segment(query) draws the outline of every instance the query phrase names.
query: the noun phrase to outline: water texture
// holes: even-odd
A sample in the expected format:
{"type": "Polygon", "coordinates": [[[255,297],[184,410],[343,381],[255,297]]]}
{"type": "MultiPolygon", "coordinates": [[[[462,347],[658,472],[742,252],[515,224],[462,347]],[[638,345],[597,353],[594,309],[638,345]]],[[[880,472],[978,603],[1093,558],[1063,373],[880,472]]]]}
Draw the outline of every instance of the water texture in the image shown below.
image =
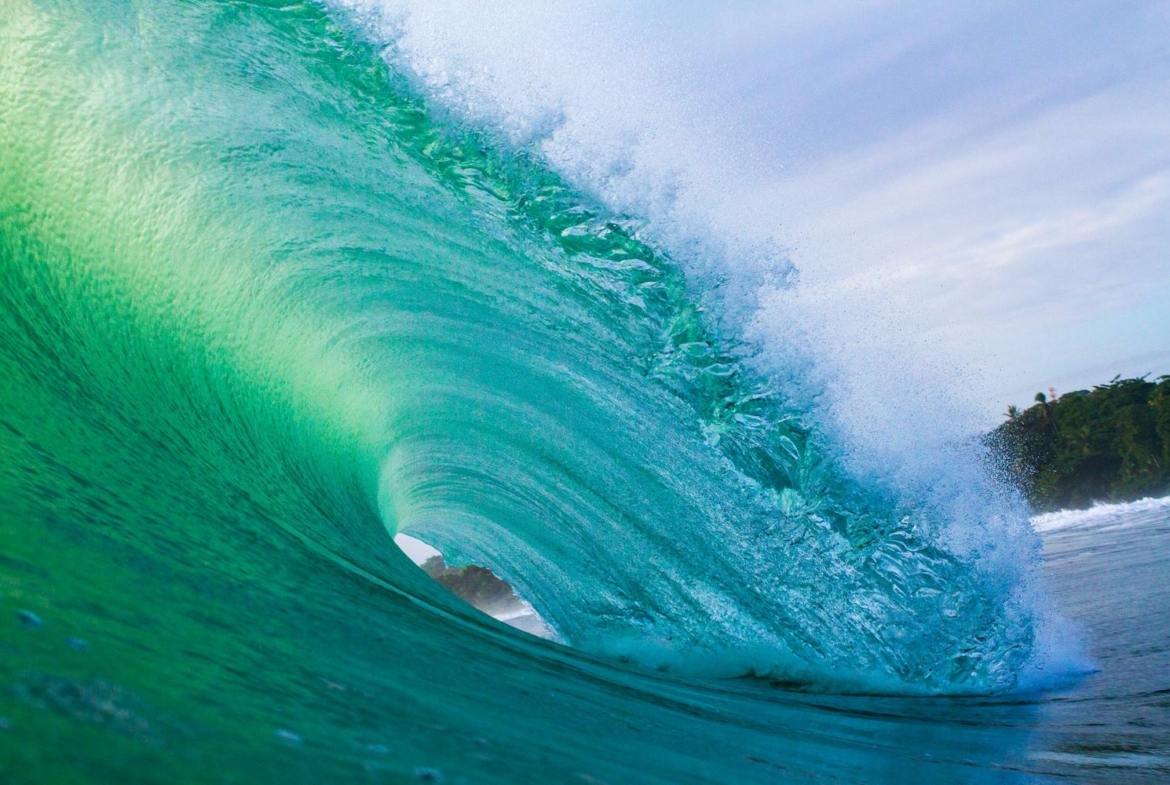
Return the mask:
{"type": "MultiPolygon", "coordinates": [[[[853,474],[807,400],[764,373],[645,222],[601,206],[536,157],[442,113],[351,14],[311,3],[221,2],[76,3],[9,0],[0,10],[0,613],[0,772],[8,782],[451,781],[773,781],[777,778],[1001,780],[1096,766],[1106,753],[1060,752],[1061,731],[1041,732],[1053,702],[1020,691],[1061,685],[1075,669],[1040,578],[1040,541],[1014,495],[982,477],[946,499],[853,474]],[[440,547],[451,562],[486,564],[517,588],[568,645],[528,637],[472,610],[432,582],[392,544],[404,532],[440,547]]],[[[1137,777],[1165,762],[1138,754],[1137,777]]]]}

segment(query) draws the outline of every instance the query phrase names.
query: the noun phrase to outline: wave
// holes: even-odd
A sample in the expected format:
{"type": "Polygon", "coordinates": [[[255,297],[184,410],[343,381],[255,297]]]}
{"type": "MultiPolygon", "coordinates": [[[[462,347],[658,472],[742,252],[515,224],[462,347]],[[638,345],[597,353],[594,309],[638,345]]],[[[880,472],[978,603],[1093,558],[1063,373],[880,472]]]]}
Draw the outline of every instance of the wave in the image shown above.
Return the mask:
{"type": "MultiPolygon", "coordinates": [[[[710,128],[694,97],[668,88],[650,53],[611,49],[629,18],[588,16],[598,9],[572,8],[592,20],[586,42],[565,40],[546,27],[544,13],[523,19],[459,8],[384,1],[348,0],[334,4],[378,47],[394,78],[423,99],[449,130],[474,135],[500,155],[553,172],[571,190],[570,205],[588,197],[591,211],[631,226],[646,250],[680,273],[682,298],[703,317],[706,344],[725,354],[719,365],[733,369],[744,398],[760,401],[751,415],[773,422],[792,423],[797,431],[759,438],[759,432],[730,447],[740,454],[763,451],[775,465],[788,460],[776,442],[811,450],[827,473],[858,486],[887,509],[913,510],[913,524],[930,530],[924,538],[942,540],[944,550],[985,567],[999,559],[1000,577],[1030,595],[1024,605],[1046,606],[1034,584],[1035,544],[1023,531],[1024,504],[984,476],[984,457],[965,439],[964,420],[944,398],[911,394],[935,386],[935,380],[910,382],[909,360],[883,353],[883,380],[865,385],[884,392],[861,402],[835,367],[857,358],[836,356],[826,345],[812,346],[796,299],[788,295],[797,274],[766,226],[730,228],[717,207],[719,193],[762,187],[729,151],[744,149],[731,127],[710,128]]],[[[753,473],[749,462],[745,472],[768,491],[793,492],[792,471],[753,473]]],[[[721,406],[717,400],[694,406],[708,442],[712,423],[703,410],[721,406]]],[[[478,550],[474,557],[496,564],[490,546],[478,550]]],[[[459,542],[461,534],[442,536],[445,548],[459,542]]],[[[745,463],[736,456],[734,472],[745,471],[745,463]]],[[[776,568],[752,567],[759,576],[776,568]]]]}
{"type": "Polygon", "coordinates": [[[1082,510],[1063,510],[1040,514],[1033,517],[1032,522],[1036,530],[1043,533],[1079,528],[1103,528],[1142,525],[1149,517],[1156,517],[1170,508],[1170,497],[1149,497],[1130,502],[1112,503],[1097,502],[1090,508],[1082,510]]]}
{"type": "MultiPolygon", "coordinates": [[[[954,452],[955,471],[910,471],[895,484],[862,469],[808,394],[803,364],[768,372],[742,340],[734,286],[708,299],[693,258],[678,259],[655,225],[580,187],[547,159],[447,110],[345,14],[302,3],[280,8],[241,3],[59,7],[15,0],[1,9],[0,277],[4,519],[14,560],[66,577],[88,558],[107,566],[91,601],[124,609],[118,625],[143,612],[126,588],[150,581],[177,629],[206,616],[206,598],[253,649],[294,638],[276,631],[284,604],[297,597],[299,624],[331,647],[374,657],[385,624],[420,652],[448,645],[472,653],[501,637],[527,668],[568,655],[480,621],[426,580],[391,544],[399,531],[436,545],[454,562],[484,563],[514,586],[580,655],[706,678],[751,675],[806,689],[944,693],[1007,692],[1042,655],[1045,606],[1036,578],[1038,542],[1016,500],[974,472],[972,459],[954,452]]],[[[57,592],[82,592],[64,577],[57,592]]]]}

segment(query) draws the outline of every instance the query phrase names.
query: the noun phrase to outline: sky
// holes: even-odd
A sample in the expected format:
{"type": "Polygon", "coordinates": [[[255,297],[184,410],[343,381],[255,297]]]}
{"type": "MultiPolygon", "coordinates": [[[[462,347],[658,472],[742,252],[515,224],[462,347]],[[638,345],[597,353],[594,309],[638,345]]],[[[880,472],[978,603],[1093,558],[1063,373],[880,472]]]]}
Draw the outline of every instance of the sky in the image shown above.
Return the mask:
{"type": "Polygon", "coordinates": [[[397,534],[395,537],[395,542],[402,551],[415,563],[421,565],[429,559],[442,553],[428,544],[418,539],[405,534],[397,534]]]}
{"type": "Polygon", "coordinates": [[[1052,386],[1063,392],[1106,381],[1116,374],[1170,373],[1170,5],[1163,3],[986,3],[931,7],[876,4],[792,19],[783,8],[742,16],[727,14],[707,27],[718,44],[705,50],[712,68],[735,74],[732,79],[761,88],[740,106],[753,123],[777,128],[773,138],[784,173],[752,201],[788,226],[803,284],[831,301],[844,290],[881,304],[888,324],[900,323],[981,381],[988,407],[998,412],[1052,386]]]}
{"type": "Polygon", "coordinates": [[[408,62],[421,84],[457,115],[502,130],[512,143],[537,149],[572,180],[618,209],[645,216],[666,247],[719,262],[715,273],[742,304],[741,323],[779,353],[797,333],[823,357],[819,374],[840,408],[868,422],[901,390],[913,388],[961,401],[966,429],[994,424],[1008,404],[1026,404],[1037,391],[1081,389],[1123,375],[1170,373],[1170,2],[890,3],[626,3],[561,1],[466,4],[441,0],[340,0],[341,4],[376,13],[398,60],[408,62]]]}

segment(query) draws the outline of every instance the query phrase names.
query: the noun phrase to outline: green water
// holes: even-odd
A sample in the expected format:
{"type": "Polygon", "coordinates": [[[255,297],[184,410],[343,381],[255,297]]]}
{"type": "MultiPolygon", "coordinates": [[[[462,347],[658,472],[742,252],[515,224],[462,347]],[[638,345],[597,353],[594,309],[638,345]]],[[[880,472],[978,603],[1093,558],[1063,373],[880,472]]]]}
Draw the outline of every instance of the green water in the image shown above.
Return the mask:
{"type": "Polygon", "coordinates": [[[441,120],[351,22],[309,2],[4,2],[0,9],[0,633],[0,770],[6,782],[293,782],[426,780],[430,766],[452,781],[773,781],[785,772],[851,779],[875,775],[995,779],[1027,740],[993,721],[970,727],[952,698],[850,699],[825,692],[998,693],[1015,687],[1033,655],[1034,538],[1022,519],[961,550],[938,506],[851,479],[808,413],[742,360],[733,337],[717,334],[700,291],[633,217],[611,215],[521,151],[503,149],[483,133],[441,120]],[[571,646],[522,635],[466,607],[428,580],[392,544],[399,530],[426,539],[456,561],[486,563],[520,590],[571,646]]]}

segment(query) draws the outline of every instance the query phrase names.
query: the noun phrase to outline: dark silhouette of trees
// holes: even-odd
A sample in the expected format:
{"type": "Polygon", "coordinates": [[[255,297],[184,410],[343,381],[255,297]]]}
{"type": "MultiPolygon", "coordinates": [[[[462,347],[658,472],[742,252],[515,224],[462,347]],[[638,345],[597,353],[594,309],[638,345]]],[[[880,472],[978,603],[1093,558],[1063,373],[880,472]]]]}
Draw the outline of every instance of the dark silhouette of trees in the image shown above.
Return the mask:
{"type": "Polygon", "coordinates": [[[511,586],[494,575],[489,569],[474,565],[458,568],[452,568],[445,564],[442,556],[433,556],[422,564],[422,569],[436,581],[469,604],[481,610],[487,610],[500,605],[520,602],[511,586]]]}

